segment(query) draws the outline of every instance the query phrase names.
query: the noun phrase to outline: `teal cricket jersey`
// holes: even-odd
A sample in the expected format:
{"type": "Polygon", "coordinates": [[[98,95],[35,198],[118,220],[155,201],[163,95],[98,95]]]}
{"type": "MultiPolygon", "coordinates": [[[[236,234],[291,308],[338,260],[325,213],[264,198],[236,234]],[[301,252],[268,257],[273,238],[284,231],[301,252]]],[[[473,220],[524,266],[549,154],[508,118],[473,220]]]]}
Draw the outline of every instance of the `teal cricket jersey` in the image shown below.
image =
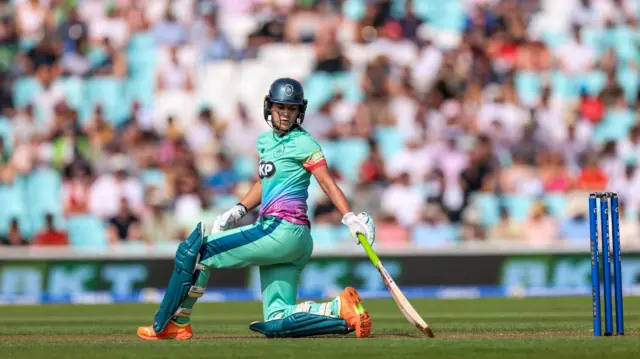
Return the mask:
{"type": "Polygon", "coordinates": [[[327,163],[320,146],[310,134],[299,126],[284,135],[277,134],[271,130],[260,135],[257,142],[257,148],[260,159],[259,164],[259,177],[261,181],[262,191],[261,207],[259,215],[267,215],[279,218],[298,224],[310,225],[307,213],[308,188],[310,184],[311,171],[327,163]]]}

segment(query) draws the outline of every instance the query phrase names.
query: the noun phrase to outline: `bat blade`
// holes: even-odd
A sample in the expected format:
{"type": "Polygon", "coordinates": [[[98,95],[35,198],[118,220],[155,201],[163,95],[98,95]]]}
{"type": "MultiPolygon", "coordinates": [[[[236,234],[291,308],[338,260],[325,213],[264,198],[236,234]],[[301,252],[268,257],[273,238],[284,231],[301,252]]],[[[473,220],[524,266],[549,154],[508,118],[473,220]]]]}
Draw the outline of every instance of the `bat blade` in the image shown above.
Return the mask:
{"type": "Polygon", "coordinates": [[[377,268],[383,279],[394,300],[406,319],[422,332],[430,338],[434,338],[435,336],[432,330],[424,320],[417,312],[399,288],[393,279],[385,269],[381,262],[379,262],[377,268]]]}

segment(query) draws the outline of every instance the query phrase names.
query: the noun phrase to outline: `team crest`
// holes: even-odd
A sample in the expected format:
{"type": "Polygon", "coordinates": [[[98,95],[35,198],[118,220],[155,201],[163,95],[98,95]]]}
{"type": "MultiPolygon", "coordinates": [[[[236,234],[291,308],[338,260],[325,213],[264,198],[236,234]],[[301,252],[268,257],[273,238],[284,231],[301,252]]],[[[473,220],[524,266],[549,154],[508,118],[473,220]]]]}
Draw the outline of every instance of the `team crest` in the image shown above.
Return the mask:
{"type": "Polygon", "coordinates": [[[294,91],[293,87],[289,84],[288,83],[285,87],[285,94],[286,96],[290,96],[292,95],[294,91]]]}
{"type": "Polygon", "coordinates": [[[284,152],[285,147],[284,143],[280,145],[275,149],[273,156],[276,158],[278,158],[282,156],[284,152]]]}

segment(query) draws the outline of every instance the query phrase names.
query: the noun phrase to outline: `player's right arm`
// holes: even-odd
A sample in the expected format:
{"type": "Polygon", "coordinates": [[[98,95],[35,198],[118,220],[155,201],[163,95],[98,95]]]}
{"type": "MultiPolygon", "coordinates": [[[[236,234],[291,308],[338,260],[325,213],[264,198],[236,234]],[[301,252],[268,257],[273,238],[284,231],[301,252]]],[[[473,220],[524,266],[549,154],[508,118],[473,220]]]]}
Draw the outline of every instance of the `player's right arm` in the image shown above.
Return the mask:
{"type": "Polygon", "coordinates": [[[262,196],[262,190],[261,181],[257,180],[247,193],[243,199],[242,199],[239,204],[243,205],[246,209],[248,213],[260,205],[262,196]]]}

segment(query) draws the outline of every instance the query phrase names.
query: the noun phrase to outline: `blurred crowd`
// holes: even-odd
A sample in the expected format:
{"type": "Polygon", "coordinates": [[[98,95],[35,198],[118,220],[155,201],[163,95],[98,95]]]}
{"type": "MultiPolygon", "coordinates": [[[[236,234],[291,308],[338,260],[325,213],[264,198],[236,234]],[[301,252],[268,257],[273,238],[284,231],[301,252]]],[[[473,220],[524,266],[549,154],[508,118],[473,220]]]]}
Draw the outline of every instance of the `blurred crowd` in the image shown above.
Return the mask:
{"type": "MultiPolygon", "coordinates": [[[[631,0],[0,0],[0,236],[7,245],[65,244],[95,247],[176,243],[200,220],[211,223],[217,214],[239,201],[256,177],[255,139],[268,128],[262,117],[262,101],[270,82],[281,75],[301,80],[310,103],[303,126],[319,140],[334,175],[357,211],[367,211],[376,219],[378,241],[387,246],[435,246],[463,241],[503,241],[544,244],[567,241],[586,246],[588,236],[587,197],[591,191],[616,191],[620,198],[622,245],[640,243],[640,173],[639,74],[640,2],[631,0]]],[[[316,246],[332,247],[348,239],[348,232],[341,227],[339,214],[314,182],[310,190],[309,211],[316,246]]],[[[243,223],[255,220],[254,212],[243,223]]]]}

